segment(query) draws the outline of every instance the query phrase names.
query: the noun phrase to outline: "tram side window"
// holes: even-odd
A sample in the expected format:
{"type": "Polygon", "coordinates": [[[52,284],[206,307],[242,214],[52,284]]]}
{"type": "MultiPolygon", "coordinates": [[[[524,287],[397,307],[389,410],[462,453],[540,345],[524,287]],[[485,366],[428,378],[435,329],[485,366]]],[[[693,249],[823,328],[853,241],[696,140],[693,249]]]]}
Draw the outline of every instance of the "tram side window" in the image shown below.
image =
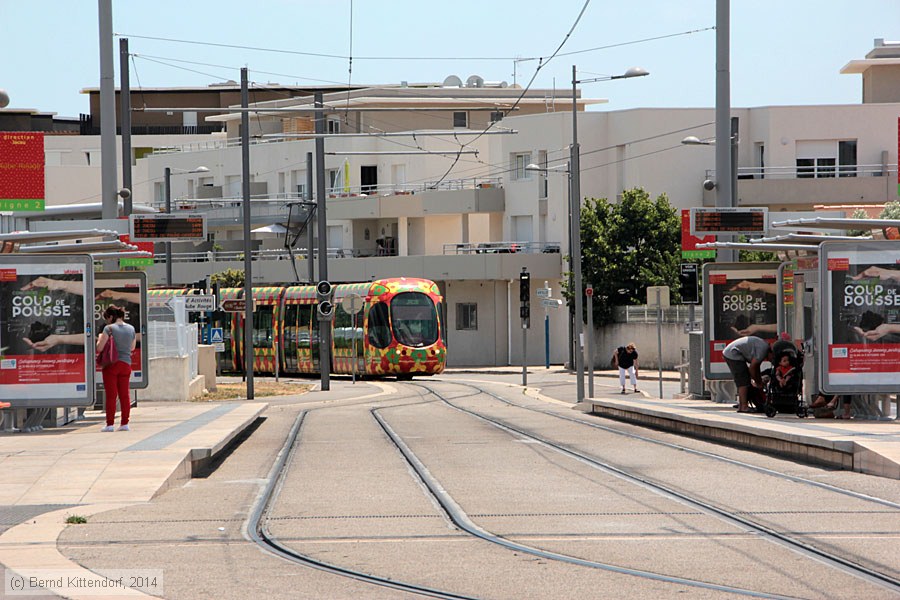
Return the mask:
{"type": "Polygon", "coordinates": [[[333,330],[333,343],[335,349],[347,349],[351,348],[352,342],[352,320],[350,315],[339,305],[335,311],[333,330]]]}
{"type": "Polygon", "coordinates": [[[253,314],[254,329],[253,334],[253,345],[257,348],[270,348],[273,346],[274,334],[274,317],[273,306],[257,306],[256,310],[253,314]]]}
{"type": "Polygon", "coordinates": [[[440,302],[436,304],[437,314],[439,320],[439,324],[441,333],[441,338],[442,342],[446,344],[446,320],[443,308],[443,303],[440,302]]]}
{"type": "Polygon", "coordinates": [[[298,348],[305,349],[309,349],[311,346],[310,331],[310,324],[314,307],[311,305],[299,305],[299,312],[298,323],[299,329],[297,342],[298,348]]]}
{"type": "Polygon", "coordinates": [[[375,303],[369,311],[368,320],[368,333],[369,343],[376,348],[385,348],[390,345],[392,339],[388,314],[388,308],[386,304],[382,303],[375,303]]]}

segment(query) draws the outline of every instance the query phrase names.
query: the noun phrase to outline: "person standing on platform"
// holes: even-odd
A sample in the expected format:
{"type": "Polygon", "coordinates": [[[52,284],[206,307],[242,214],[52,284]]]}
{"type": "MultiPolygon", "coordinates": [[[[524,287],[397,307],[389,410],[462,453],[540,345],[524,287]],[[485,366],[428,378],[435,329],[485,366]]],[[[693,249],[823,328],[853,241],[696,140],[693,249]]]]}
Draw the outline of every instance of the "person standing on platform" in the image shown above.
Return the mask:
{"type": "Polygon", "coordinates": [[[722,353],[733,376],[734,381],[738,391],[738,412],[743,413],[749,412],[749,392],[752,384],[757,390],[762,391],[763,387],[761,372],[761,363],[767,360],[771,361],[773,353],[772,348],[768,341],[755,336],[744,336],[729,343],[724,349],[722,353]]]}
{"type": "Polygon", "coordinates": [[[626,393],[626,375],[629,375],[634,392],[638,391],[637,387],[638,367],[638,354],[634,343],[633,342],[625,346],[618,347],[613,355],[612,361],[614,366],[618,367],[622,395],[626,393]]]}
{"type": "Polygon", "coordinates": [[[98,338],[96,349],[98,353],[105,347],[111,337],[114,341],[118,360],[103,368],[102,373],[105,397],[106,426],[100,431],[109,432],[114,431],[115,416],[117,399],[119,399],[121,415],[119,431],[129,431],[131,362],[136,343],[136,333],[134,327],[124,321],[125,315],[124,309],[115,305],[109,305],[102,315],[107,323],[98,338]]]}

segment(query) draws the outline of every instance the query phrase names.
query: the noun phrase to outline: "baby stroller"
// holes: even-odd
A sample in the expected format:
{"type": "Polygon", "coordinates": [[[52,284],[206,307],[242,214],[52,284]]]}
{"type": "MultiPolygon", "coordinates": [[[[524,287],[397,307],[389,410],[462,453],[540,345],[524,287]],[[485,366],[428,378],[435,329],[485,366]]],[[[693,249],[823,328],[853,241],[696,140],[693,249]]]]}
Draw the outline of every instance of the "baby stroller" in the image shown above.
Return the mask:
{"type": "Polygon", "coordinates": [[[779,340],[773,344],[773,367],[764,371],[763,378],[765,385],[765,398],[764,410],[767,417],[772,418],[779,412],[786,413],[793,412],[800,418],[808,417],[808,407],[804,401],[802,392],[803,372],[803,355],[792,342],[785,340],[779,340]]]}

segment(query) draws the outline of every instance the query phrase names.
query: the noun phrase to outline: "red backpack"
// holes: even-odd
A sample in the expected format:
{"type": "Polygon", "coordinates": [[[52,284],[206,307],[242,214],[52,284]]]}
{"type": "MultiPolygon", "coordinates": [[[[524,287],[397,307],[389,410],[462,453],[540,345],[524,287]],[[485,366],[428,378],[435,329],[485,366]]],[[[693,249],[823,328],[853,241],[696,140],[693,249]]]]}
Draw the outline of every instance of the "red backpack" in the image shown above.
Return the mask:
{"type": "Polygon", "coordinates": [[[111,334],[107,334],[108,336],[107,342],[103,349],[96,353],[96,362],[97,368],[103,369],[114,363],[118,360],[118,354],[114,338],[111,334]]]}

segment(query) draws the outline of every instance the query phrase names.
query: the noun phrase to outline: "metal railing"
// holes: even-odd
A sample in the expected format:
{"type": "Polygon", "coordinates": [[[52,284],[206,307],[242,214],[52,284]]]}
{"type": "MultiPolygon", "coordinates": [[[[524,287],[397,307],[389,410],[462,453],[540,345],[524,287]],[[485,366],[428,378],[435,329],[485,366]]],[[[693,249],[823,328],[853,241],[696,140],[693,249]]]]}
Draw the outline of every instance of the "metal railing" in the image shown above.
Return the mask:
{"type": "Polygon", "coordinates": [[[517,253],[533,254],[548,253],[560,253],[560,242],[533,242],[511,241],[502,241],[498,242],[443,244],[443,255],[478,254],[517,253]]]}
{"type": "MultiPolygon", "coordinates": [[[[620,323],[656,323],[657,317],[657,309],[644,305],[636,305],[632,306],[617,306],[613,308],[613,317],[615,322],[620,323]]],[[[690,315],[691,306],[687,305],[673,305],[662,310],[662,322],[669,323],[687,323],[690,315]]],[[[702,305],[694,305],[694,312],[695,320],[702,319],[703,309],[702,305]]]]}
{"type": "MultiPolygon", "coordinates": [[[[836,165],[824,166],[820,165],[800,167],[796,166],[738,167],[737,175],[739,179],[773,179],[777,180],[815,178],[874,177],[897,175],[897,164],[871,164],[869,165],[836,165]]],[[[707,169],[704,174],[707,179],[715,180],[715,169],[707,169]]]]}

